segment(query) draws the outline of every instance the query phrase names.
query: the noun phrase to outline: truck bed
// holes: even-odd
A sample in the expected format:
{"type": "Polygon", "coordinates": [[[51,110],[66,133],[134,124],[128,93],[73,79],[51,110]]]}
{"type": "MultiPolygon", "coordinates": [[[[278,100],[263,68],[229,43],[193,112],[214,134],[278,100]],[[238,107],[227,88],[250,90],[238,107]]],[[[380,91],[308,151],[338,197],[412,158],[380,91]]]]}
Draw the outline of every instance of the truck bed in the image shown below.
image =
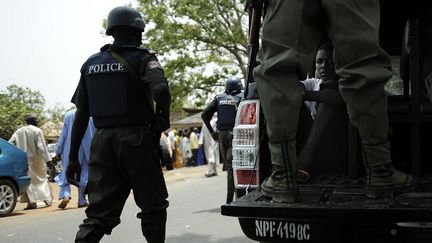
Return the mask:
{"type": "Polygon", "coordinates": [[[383,242],[403,242],[404,237],[409,237],[409,242],[432,242],[432,193],[422,189],[412,192],[398,195],[397,197],[384,199],[369,199],[365,197],[363,187],[350,187],[302,186],[300,190],[300,197],[297,203],[275,203],[258,191],[253,191],[231,203],[221,206],[222,215],[238,217],[243,231],[248,238],[262,242],[322,242],[331,240],[333,242],[365,242],[379,239],[383,242]]]}

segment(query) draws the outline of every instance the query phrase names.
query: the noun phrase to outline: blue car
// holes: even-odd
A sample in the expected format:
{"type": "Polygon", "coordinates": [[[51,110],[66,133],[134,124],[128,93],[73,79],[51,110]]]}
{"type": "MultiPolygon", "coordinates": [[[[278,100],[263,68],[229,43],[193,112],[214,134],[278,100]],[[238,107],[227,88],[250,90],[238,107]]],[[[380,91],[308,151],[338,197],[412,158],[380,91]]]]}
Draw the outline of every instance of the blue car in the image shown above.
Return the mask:
{"type": "Polygon", "coordinates": [[[30,183],[30,178],[28,175],[28,162],[27,157],[25,152],[14,145],[9,143],[5,140],[0,138],[0,217],[8,215],[14,210],[17,202],[17,197],[22,194],[26,190],[30,183]]]}

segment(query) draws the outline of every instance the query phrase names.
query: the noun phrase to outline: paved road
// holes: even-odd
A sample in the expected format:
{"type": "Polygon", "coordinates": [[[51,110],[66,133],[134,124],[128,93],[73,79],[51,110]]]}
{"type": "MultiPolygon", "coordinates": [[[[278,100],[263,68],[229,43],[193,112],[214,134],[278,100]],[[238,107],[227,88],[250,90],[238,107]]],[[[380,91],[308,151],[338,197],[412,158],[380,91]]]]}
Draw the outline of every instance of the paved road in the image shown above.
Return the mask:
{"type": "MultiPolygon", "coordinates": [[[[190,168],[181,168],[164,174],[168,185],[170,206],[168,210],[167,233],[166,243],[246,243],[255,242],[246,238],[243,234],[236,218],[221,216],[220,211],[220,205],[224,203],[226,190],[226,172],[220,172],[218,176],[209,178],[204,177],[205,166],[190,168]]],[[[65,211],[56,207],[59,202],[55,202],[53,206],[29,211],[22,210],[23,205],[19,205],[11,217],[0,218],[0,243],[53,242],[72,242],[79,224],[85,216],[84,209],[77,209],[75,204],[71,203],[65,211]]],[[[122,242],[126,243],[145,242],[141,234],[140,221],[134,216],[138,211],[131,196],[127,202],[121,218],[122,223],[113,230],[112,235],[104,237],[101,242],[117,243],[122,242]]],[[[55,185],[53,185],[54,193],[56,193],[55,185]]]]}

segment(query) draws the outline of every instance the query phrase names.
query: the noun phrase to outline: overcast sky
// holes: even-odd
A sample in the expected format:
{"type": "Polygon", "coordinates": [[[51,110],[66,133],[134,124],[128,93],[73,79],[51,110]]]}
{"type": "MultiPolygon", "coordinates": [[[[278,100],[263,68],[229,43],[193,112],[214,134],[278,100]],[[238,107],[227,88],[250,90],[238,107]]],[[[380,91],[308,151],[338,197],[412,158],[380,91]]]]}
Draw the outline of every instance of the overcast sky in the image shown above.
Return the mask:
{"type": "Polygon", "coordinates": [[[98,51],[104,44],[112,42],[112,38],[103,35],[102,21],[113,7],[129,4],[135,0],[0,0],[0,90],[4,90],[8,85],[15,84],[40,91],[46,100],[47,108],[51,108],[58,104],[67,108],[71,105],[70,101],[79,79],[81,64],[92,54],[98,51]]]}

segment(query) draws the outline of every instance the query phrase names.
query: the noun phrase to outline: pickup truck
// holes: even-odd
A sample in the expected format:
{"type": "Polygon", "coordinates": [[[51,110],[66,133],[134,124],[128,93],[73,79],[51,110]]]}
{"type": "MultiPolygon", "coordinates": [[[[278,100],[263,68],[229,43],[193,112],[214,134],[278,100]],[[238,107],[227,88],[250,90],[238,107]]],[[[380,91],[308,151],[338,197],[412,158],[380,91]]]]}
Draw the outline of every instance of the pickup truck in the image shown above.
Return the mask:
{"type": "Polygon", "coordinates": [[[299,185],[300,197],[297,203],[274,203],[260,192],[260,183],[270,175],[271,164],[265,131],[265,118],[262,113],[259,98],[255,91],[255,83],[248,83],[248,96],[243,99],[239,105],[234,129],[233,150],[233,165],[237,197],[235,201],[221,206],[221,215],[237,217],[244,234],[250,239],[261,242],[432,242],[432,150],[429,144],[432,133],[432,115],[431,102],[422,98],[425,88],[422,77],[423,54],[420,36],[421,17],[413,15],[406,15],[403,6],[390,1],[382,1],[381,46],[391,55],[394,72],[394,76],[386,87],[388,92],[388,112],[390,127],[390,138],[393,162],[395,167],[414,176],[416,180],[416,187],[415,191],[398,195],[392,198],[376,199],[369,199],[365,197],[363,177],[365,172],[359,147],[360,141],[356,130],[350,123],[347,128],[348,132],[346,167],[343,173],[314,174],[321,179],[299,185]],[[405,78],[399,76],[399,68],[408,63],[408,71],[405,78]],[[409,44],[407,55],[402,54],[402,39],[409,44]],[[408,30],[409,35],[404,35],[405,26],[408,30]]]}

